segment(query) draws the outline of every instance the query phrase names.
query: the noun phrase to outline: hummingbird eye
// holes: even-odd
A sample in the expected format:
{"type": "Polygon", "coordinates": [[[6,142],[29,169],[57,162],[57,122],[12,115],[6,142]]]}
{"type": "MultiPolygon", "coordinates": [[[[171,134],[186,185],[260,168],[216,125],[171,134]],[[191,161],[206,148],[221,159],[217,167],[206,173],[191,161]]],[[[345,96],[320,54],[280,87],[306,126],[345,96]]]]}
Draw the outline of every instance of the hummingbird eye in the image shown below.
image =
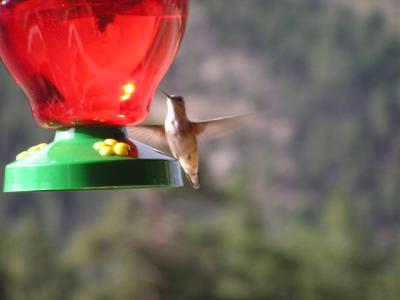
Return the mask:
{"type": "Polygon", "coordinates": [[[173,98],[176,102],[180,103],[183,103],[183,98],[180,96],[176,96],[173,98]]]}

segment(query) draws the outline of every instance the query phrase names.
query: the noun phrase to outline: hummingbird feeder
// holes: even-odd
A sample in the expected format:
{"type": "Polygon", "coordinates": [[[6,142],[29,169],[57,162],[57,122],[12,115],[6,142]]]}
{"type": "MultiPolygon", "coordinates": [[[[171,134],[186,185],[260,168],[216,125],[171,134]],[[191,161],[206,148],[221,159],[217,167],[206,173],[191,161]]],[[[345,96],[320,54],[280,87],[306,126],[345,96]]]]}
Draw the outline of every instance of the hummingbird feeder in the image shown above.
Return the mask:
{"type": "Polygon", "coordinates": [[[5,192],[28,191],[98,189],[182,186],[182,181],[179,163],[173,158],[128,137],[126,127],[139,123],[146,118],[157,87],[171,65],[177,52],[185,29],[188,9],[188,0],[1,0],[0,5],[0,55],[11,74],[27,95],[35,120],[43,127],[56,130],[54,141],[48,145],[43,143],[30,148],[17,156],[17,160],[6,166],[4,188],[5,192]]]}

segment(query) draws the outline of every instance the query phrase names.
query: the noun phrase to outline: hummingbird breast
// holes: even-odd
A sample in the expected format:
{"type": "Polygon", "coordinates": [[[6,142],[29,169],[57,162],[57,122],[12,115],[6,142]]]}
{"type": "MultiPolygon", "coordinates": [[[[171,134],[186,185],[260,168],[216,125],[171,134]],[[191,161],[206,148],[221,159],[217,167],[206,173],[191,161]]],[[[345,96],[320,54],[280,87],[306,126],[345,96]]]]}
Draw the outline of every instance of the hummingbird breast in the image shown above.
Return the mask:
{"type": "Polygon", "coordinates": [[[197,143],[195,135],[191,131],[190,123],[185,121],[181,122],[175,119],[170,120],[166,120],[165,127],[165,131],[167,140],[171,150],[173,154],[177,159],[189,157],[193,152],[197,152],[197,143]]]}

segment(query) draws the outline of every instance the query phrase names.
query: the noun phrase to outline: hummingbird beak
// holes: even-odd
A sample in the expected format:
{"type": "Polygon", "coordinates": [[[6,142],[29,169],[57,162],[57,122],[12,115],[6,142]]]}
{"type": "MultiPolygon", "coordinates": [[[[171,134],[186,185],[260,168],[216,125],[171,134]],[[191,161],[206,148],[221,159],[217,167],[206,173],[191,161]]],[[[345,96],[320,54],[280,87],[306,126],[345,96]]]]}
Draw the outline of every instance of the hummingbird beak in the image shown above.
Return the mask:
{"type": "Polygon", "coordinates": [[[171,95],[170,95],[164,91],[160,91],[169,99],[171,99],[171,95]]]}

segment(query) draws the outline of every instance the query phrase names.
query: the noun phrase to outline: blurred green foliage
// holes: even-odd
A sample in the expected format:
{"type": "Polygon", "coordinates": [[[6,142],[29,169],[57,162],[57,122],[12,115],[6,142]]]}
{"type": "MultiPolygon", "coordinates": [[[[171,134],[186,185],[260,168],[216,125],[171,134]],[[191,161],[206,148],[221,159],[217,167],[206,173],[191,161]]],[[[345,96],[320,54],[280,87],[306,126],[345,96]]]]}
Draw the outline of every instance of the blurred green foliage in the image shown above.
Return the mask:
{"type": "MultiPolygon", "coordinates": [[[[399,186],[400,141],[398,135],[400,124],[400,38],[397,32],[387,26],[383,15],[377,12],[365,17],[358,14],[349,7],[321,0],[202,0],[195,3],[206,12],[208,24],[224,47],[221,51],[237,50],[257,59],[258,64],[273,78],[282,100],[278,104],[284,117],[290,120],[293,133],[285,148],[294,166],[294,172],[284,175],[274,170],[266,159],[245,157],[223,187],[217,187],[205,176],[202,191],[196,194],[190,190],[105,193],[28,194],[4,197],[1,205],[0,260],[0,299],[17,300],[75,299],[80,300],[176,299],[245,300],[269,299],[280,300],[299,299],[400,300],[400,251],[398,235],[400,211],[399,186]],[[293,203],[302,203],[298,212],[279,215],[279,211],[265,212],[266,195],[259,195],[254,182],[260,182],[265,192],[279,185],[295,191],[293,203]],[[278,226],[267,218],[272,214],[291,218],[278,226]]],[[[1,147],[1,161],[11,160],[16,149],[45,138],[45,133],[29,134],[34,120],[17,118],[23,105],[7,100],[20,96],[15,90],[1,88],[0,96],[8,101],[0,102],[2,127],[14,139],[1,147]]],[[[264,147],[260,151],[273,162],[269,149],[260,138],[252,143],[237,142],[237,148],[246,153],[246,147],[264,147]]],[[[255,107],[264,107],[264,95],[248,94],[255,107]]],[[[1,74],[1,87],[11,84],[10,79],[1,74]]],[[[197,80],[188,78],[192,84],[197,80]]]]}
{"type": "Polygon", "coordinates": [[[2,238],[1,273],[3,299],[77,299],[81,300],[104,299],[265,299],[394,299],[398,299],[400,295],[398,281],[400,270],[398,263],[388,263],[384,255],[368,247],[367,242],[348,214],[347,202],[338,197],[330,200],[318,221],[319,226],[295,223],[278,235],[270,234],[255,207],[250,207],[240,199],[234,200],[224,208],[224,212],[213,222],[206,224],[197,220],[177,223],[179,229],[170,240],[161,242],[151,238],[151,229],[145,226],[146,222],[135,201],[125,200],[112,202],[97,223],[75,234],[65,251],[58,252],[39,225],[32,220],[24,221],[16,227],[12,234],[4,234],[2,238]]]}

